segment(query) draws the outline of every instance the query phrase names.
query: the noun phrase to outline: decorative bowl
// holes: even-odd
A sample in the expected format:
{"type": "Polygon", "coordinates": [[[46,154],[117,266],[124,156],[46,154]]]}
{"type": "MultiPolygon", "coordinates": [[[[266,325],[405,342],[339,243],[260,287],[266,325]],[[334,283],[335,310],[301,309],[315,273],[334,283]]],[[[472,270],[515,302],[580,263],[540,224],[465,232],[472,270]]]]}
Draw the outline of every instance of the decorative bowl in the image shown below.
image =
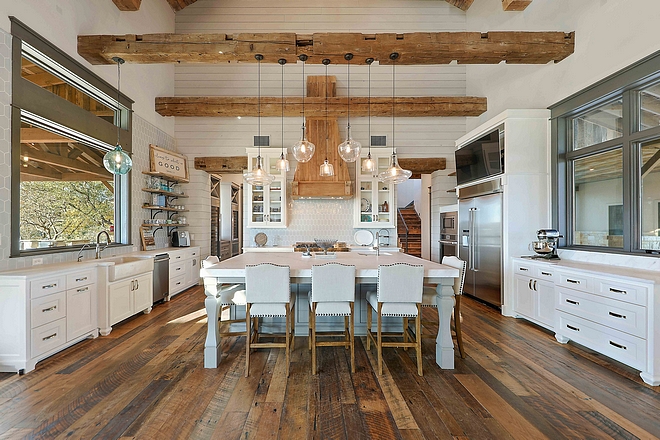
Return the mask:
{"type": "Polygon", "coordinates": [[[324,254],[328,255],[326,254],[328,249],[333,247],[337,242],[337,240],[319,239],[315,239],[315,244],[320,248],[324,250],[324,254]]]}
{"type": "Polygon", "coordinates": [[[532,250],[539,254],[548,254],[553,252],[555,248],[554,243],[547,241],[533,241],[530,245],[531,250],[532,250]]]}

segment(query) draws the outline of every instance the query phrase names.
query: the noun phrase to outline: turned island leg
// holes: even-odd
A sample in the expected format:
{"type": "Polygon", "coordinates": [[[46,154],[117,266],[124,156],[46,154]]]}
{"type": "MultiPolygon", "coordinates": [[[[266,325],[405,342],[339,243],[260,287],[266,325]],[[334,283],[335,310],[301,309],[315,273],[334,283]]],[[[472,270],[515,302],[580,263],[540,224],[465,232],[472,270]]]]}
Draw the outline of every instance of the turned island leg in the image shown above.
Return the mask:
{"type": "Polygon", "coordinates": [[[436,291],[438,296],[437,300],[439,321],[438,324],[438,332],[436,340],[436,363],[443,369],[454,369],[454,347],[451,335],[451,316],[454,305],[454,292],[453,290],[454,278],[444,278],[437,284],[436,291]]]}

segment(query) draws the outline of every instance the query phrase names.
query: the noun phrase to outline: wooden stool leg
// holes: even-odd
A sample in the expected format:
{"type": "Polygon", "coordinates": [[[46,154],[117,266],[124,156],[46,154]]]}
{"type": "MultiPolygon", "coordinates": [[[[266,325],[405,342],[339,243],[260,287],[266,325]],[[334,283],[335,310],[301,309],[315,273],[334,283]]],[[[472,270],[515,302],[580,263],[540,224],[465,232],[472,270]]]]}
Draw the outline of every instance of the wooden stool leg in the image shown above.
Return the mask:
{"type": "Polygon", "coordinates": [[[351,315],[350,313],[350,339],[351,361],[351,369],[352,373],[355,373],[355,359],[354,336],[354,303],[351,301],[350,306],[351,315]]]}
{"type": "Polygon", "coordinates": [[[370,350],[371,343],[371,339],[369,334],[371,333],[372,319],[372,309],[371,305],[367,300],[367,342],[366,340],[367,346],[367,350],[370,350]]]}
{"type": "MultiPolygon", "coordinates": [[[[408,325],[409,325],[407,316],[406,318],[405,316],[403,319],[403,342],[406,343],[409,341],[408,334],[408,325]]],[[[408,347],[406,346],[404,346],[404,351],[407,351],[408,347]]]]}
{"type": "Polygon", "coordinates": [[[311,315],[312,328],[312,374],[315,375],[317,374],[317,369],[316,350],[317,346],[316,345],[316,303],[313,303],[312,308],[312,317],[311,315]]]}
{"type": "Polygon", "coordinates": [[[292,353],[295,347],[295,303],[291,308],[291,318],[290,322],[291,328],[290,326],[291,336],[291,350],[290,350],[292,353]]]}
{"type": "Polygon", "coordinates": [[[345,348],[347,351],[349,348],[349,340],[350,336],[349,325],[349,316],[344,316],[344,339],[346,343],[345,348]]]}
{"type": "Polygon", "coordinates": [[[465,354],[463,346],[461,327],[460,317],[461,319],[460,311],[461,295],[457,295],[455,298],[455,306],[454,310],[455,312],[454,325],[456,333],[457,344],[461,358],[465,359],[465,354]]]}
{"type": "Polygon", "coordinates": [[[416,352],[418,368],[418,375],[423,377],[422,366],[422,351],[421,340],[422,342],[421,333],[421,308],[419,304],[417,304],[418,313],[415,321],[416,333],[416,352]]]}
{"type": "Polygon", "coordinates": [[[248,377],[249,373],[250,347],[251,337],[251,329],[250,306],[249,302],[246,306],[246,358],[245,373],[245,377],[248,377]]]}
{"type": "Polygon", "coordinates": [[[378,302],[377,326],[377,348],[378,370],[378,374],[381,375],[383,374],[382,369],[382,362],[383,364],[382,355],[382,314],[381,316],[382,308],[382,303],[378,302]]]}
{"type": "Polygon", "coordinates": [[[308,314],[308,349],[311,350],[312,348],[312,312],[310,307],[308,314]]]}

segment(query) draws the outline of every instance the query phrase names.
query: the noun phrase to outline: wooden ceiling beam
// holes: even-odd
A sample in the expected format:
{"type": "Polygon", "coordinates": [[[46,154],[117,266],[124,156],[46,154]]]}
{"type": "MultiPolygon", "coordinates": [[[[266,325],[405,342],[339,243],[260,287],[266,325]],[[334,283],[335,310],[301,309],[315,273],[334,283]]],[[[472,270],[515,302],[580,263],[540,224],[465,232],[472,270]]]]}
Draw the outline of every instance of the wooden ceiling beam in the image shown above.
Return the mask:
{"type": "Polygon", "coordinates": [[[114,64],[112,57],[118,56],[130,63],[231,63],[239,62],[256,63],[254,55],[259,53],[264,56],[263,63],[277,63],[278,59],[284,58],[290,63],[296,63],[300,54],[309,55],[308,63],[318,64],[327,57],[334,64],[345,64],[344,56],[348,51],[354,55],[355,64],[362,64],[368,56],[383,64],[392,64],[389,55],[397,51],[400,55],[396,63],[402,65],[448,64],[453,61],[463,64],[496,64],[503,62],[521,64],[545,64],[551,61],[559,62],[574,52],[575,32],[534,32],[494,31],[485,33],[469,32],[406,33],[402,34],[318,33],[310,35],[287,33],[192,34],[97,35],[78,35],[78,53],[92,64],[114,64]]]}
{"type": "Polygon", "coordinates": [[[192,4],[196,2],[198,0],[167,0],[167,1],[174,11],[177,12],[192,4]]]}
{"type": "Polygon", "coordinates": [[[65,84],[65,81],[47,72],[42,73],[23,75],[23,78],[41,87],[45,87],[57,85],[65,84]]]}
{"type": "Polygon", "coordinates": [[[504,11],[522,11],[526,9],[529,4],[531,4],[532,0],[502,0],[502,6],[504,11]]]}
{"type": "Polygon", "coordinates": [[[397,156],[398,163],[402,168],[410,171],[414,174],[430,174],[438,170],[442,170],[446,169],[446,158],[398,158],[397,156]]]}
{"type": "MultiPolygon", "coordinates": [[[[258,99],[254,97],[157,97],[155,101],[155,111],[163,116],[213,117],[258,116],[258,99]]],[[[487,99],[480,97],[396,97],[395,102],[395,116],[400,117],[445,116],[479,116],[487,110],[487,99]]],[[[280,117],[282,113],[282,97],[261,97],[261,117],[280,117]]],[[[305,101],[305,115],[309,118],[324,118],[326,114],[326,98],[308,97],[305,101]]],[[[392,116],[392,98],[384,97],[371,97],[371,116],[392,116]]],[[[329,97],[328,102],[328,117],[347,117],[348,97],[329,97]]],[[[284,117],[302,117],[302,97],[284,97],[284,117]]],[[[368,97],[350,97],[350,110],[352,116],[365,117],[369,114],[368,97]]]]}
{"type": "Polygon", "coordinates": [[[39,128],[21,128],[20,137],[21,143],[62,143],[75,142],[75,141],[53,133],[43,129],[39,128]]]}
{"type": "Polygon", "coordinates": [[[28,149],[22,146],[21,150],[21,154],[28,157],[30,161],[33,161],[77,171],[95,175],[104,178],[111,178],[110,174],[104,169],[86,164],[80,161],[71,159],[58,155],[40,151],[33,149],[28,149]]]}
{"type": "Polygon", "coordinates": [[[120,11],[138,11],[140,7],[141,3],[142,0],[112,0],[113,2],[120,11]]]}
{"type": "Polygon", "coordinates": [[[444,0],[448,3],[464,11],[467,11],[472,4],[474,0],[444,0]]]}

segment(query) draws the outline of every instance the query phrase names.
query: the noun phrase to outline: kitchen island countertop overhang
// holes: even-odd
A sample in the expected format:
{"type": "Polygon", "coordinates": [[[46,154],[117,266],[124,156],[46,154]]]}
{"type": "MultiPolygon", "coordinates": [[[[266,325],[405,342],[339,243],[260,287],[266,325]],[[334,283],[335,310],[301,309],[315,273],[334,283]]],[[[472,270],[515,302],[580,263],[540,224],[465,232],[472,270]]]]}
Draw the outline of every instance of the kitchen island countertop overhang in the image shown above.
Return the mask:
{"type": "MultiPolygon", "coordinates": [[[[335,262],[356,266],[356,283],[376,283],[378,278],[378,265],[401,263],[424,265],[425,283],[437,284],[438,304],[439,329],[436,341],[436,362],[442,369],[454,369],[454,348],[450,330],[451,313],[454,306],[454,279],[459,276],[459,271],[454,268],[401,253],[393,253],[389,255],[365,255],[353,252],[338,253],[335,259],[304,258],[300,253],[284,252],[280,253],[245,253],[201,269],[200,274],[205,280],[205,284],[226,283],[243,283],[245,279],[245,266],[251,264],[270,263],[290,266],[291,283],[311,283],[311,266],[335,262]],[[215,280],[209,283],[209,279],[215,280]]],[[[217,368],[220,358],[220,339],[218,321],[220,309],[220,304],[215,290],[205,289],[206,299],[205,304],[208,317],[207,332],[204,353],[204,368],[217,368]]]]}

